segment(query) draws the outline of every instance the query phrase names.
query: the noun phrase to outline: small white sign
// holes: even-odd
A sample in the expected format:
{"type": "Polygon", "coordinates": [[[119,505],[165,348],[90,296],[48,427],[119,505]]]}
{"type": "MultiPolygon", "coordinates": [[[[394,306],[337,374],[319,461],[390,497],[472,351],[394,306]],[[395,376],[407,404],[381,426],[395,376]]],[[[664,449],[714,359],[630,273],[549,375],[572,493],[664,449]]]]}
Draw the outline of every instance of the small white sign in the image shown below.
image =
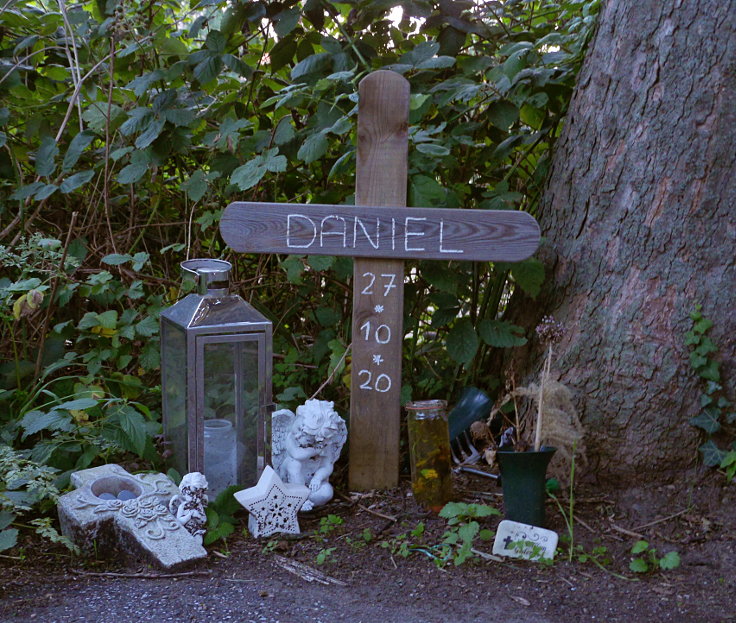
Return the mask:
{"type": "Polygon", "coordinates": [[[502,520],[497,529],[493,549],[493,554],[506,557],[519,558],[536,561],[543,559],[553,559],[555,554],[559,536],[553,531],[538,527],[508,520],[502,520]]]}

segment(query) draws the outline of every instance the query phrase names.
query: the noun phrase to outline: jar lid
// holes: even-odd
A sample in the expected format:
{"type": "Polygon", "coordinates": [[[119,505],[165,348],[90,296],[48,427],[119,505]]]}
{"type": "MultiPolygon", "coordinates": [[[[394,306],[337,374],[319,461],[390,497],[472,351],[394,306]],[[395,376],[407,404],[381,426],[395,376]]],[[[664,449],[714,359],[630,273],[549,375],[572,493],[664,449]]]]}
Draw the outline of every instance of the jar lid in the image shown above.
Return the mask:
{"type": "Polygon", "coordinates": [[[428,419],[436,417],[445,417],[447,401],[438,399],[433,400],[422,400],[406,403],[405,408],[412,414],[415,419],[428,419]]]}
{"type": "Polygon", "coordinates": [[[427,410],[446,409],[447,401],[439,399],[432,400],[425,400],[413,401],[406,403],[405,408],[409,410],[427,410]]]}

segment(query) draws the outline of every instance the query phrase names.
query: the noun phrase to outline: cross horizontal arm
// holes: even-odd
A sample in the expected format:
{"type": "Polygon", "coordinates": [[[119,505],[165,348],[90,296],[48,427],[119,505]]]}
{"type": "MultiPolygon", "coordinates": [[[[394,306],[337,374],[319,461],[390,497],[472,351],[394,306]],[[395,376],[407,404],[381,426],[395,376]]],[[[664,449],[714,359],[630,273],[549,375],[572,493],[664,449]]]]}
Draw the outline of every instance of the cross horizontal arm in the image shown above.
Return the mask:
{"type": "Polygon", "coordinates": [[[511,210],[468,210],[437,208],[354,206],[314,204],[290,204],[247,202],[233,202],[226,208],[220,222],[223,239],[234,250],[240,252],[333,255],[378,258],[463,260],[474,261],[520,261],[532,255],[539,244],[540,232],[537,222],[529,213],[511,210]]]}

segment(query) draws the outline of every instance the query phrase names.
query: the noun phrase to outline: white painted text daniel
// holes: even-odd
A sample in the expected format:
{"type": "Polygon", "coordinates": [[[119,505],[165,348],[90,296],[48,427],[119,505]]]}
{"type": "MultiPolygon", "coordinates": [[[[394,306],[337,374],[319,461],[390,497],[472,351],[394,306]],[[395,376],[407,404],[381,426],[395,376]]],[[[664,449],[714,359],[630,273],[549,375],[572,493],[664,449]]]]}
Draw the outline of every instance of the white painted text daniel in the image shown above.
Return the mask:
{"type": "Polygon", "coordinates": [[[445,248],[444,218],[434,223],[423,217],[412,217],[383,219],[352,216],[345,217],[335,214],[326,216],[320,219],[297,213],[287,215],[286,246],[293,249],[330,248],[337,246],[344,249],[355,248],[367,242],[373,249],[386,249],[397,250],[397,246],[405,252],[420,252],[428,250],[425,245],[431,245],[441,253],[454,254],[463,254],[465,250],[445,248]]]}

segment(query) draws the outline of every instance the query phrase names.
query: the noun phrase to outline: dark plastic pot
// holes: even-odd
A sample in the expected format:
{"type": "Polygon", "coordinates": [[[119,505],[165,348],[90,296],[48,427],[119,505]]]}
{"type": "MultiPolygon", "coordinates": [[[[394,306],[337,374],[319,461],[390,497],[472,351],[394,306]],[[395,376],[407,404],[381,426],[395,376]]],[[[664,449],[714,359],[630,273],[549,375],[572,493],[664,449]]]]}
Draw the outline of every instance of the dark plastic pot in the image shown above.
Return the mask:
{"type": "Polygon", "coordinates": [[[502,478],[505,517],[510,520],[543,528],[545,522],[546,472],[549,463],[556,451],[555,447],[543,447],[538,451],[517,452],[511,451],[498,451],[496,455],[502,478]]]}

